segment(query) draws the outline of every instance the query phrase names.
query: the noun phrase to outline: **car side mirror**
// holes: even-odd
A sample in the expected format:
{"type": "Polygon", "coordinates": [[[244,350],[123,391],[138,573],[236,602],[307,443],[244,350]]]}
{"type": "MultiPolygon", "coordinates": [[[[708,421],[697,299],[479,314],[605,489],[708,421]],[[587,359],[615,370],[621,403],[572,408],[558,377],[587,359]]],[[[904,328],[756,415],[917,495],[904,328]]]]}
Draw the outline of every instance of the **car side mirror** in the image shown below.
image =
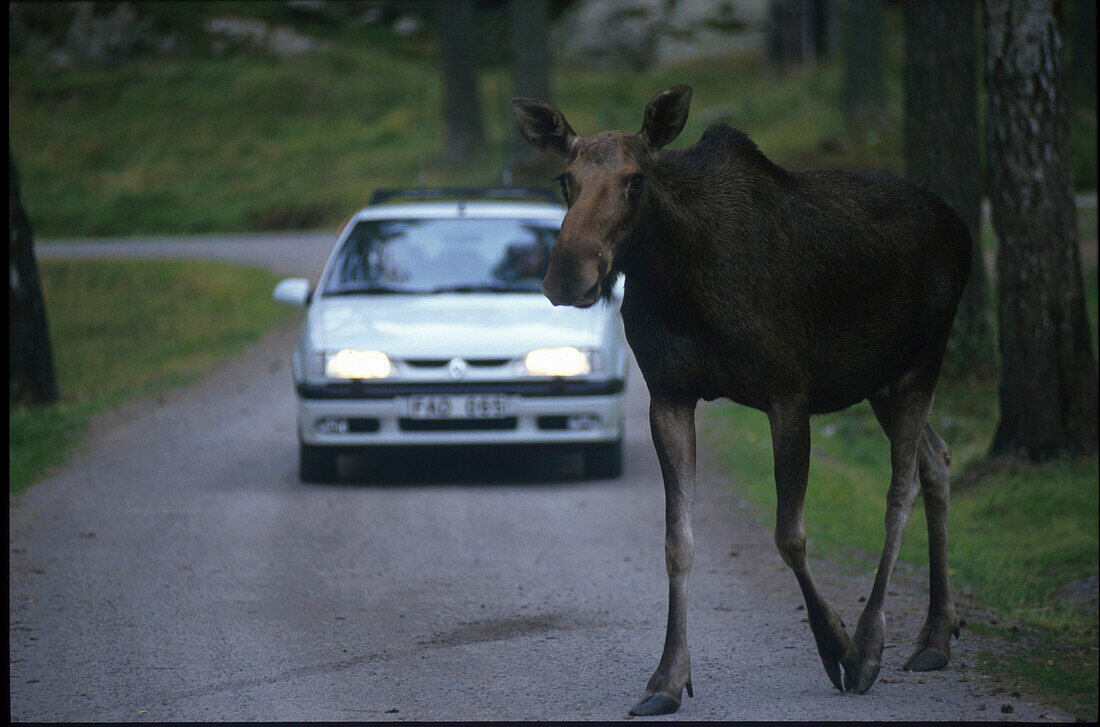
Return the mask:
{"type": "Polygon", "coordinates": [[[275,302],[289,306],[301,308],[306,306],[311,296],[311,289],[310,282],[303,278],[289,278],[281,281],[277,284],[273,292],[273,298],[275,302]]]}

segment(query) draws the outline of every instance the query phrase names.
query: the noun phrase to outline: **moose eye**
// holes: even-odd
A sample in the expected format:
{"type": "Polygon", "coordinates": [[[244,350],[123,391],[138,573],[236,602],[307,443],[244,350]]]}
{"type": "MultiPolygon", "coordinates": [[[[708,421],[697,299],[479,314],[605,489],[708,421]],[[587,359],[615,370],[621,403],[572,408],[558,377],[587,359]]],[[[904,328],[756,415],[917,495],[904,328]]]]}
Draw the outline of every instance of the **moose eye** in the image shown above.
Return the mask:
{"type": "Polygon", "coordinates": [[[570,198],[570,189],[571,187],[569,177],[563,173],[563,174],[553,178],[559,182],[564,200],[568,203],[570,198]]]}
{"type": "Polygon", "coordinates": [[[636,198],[640,195],[645,178],[643,174],[639,173],[630,176],[627,180],[626,191],[628,196],[632,198],[636,198]]]}

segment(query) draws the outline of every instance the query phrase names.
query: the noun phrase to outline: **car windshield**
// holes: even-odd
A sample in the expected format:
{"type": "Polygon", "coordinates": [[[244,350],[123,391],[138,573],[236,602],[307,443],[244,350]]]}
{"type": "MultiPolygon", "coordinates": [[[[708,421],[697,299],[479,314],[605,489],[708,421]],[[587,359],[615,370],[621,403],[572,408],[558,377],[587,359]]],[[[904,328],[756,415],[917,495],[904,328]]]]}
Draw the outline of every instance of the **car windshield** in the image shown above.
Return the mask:
{"type": "Polygon", "coordinates": [[[356,223],[337,255],[323,290],[324,295],[465,292],[539,292],[550,252],[561,224],[552,220],[459,218],[455,219],[402,219],[362,220],[356,223]]]}

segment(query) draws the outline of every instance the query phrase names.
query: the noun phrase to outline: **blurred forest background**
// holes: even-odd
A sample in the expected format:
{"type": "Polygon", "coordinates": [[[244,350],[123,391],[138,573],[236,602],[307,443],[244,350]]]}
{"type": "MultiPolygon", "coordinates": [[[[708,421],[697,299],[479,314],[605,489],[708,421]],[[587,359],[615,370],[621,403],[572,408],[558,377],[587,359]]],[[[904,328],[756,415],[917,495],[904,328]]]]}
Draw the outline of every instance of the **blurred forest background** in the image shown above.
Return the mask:
{"type": "MultiPolygon", "coordinates": [[[[746,132],[778,163],[793,168],[868,168],[903,173],[905,3],[796,0],[565,0],[456,2],[293,2],[9,3],[9,136],[27,204],[40,237],[66,237],[333,227],[381,186],[451,183],[500,183],[505,166],[515,166],[518,144],[506,102],[514,95],[547,97],[566,111],[579,133],[640,126],[641,109],[654,92],[681,81],[696,87],[689,124],[676,145],[692,144],[708,124],[721,120],[746,132]]],[[[1069,115],[1074,179],[1079,190],[1096,187],[1095,40],[1093,3],[1063,3],[1065,35],[1067,76],[1075,90],[1069,115]]],[[[526,174],[520,168],[515,178],[543,183],[556,172],[526,174]]],[[[970,27],[981,64],[979,17],[970,27]]]]}
{"type": "MultiPolygon", "coordinates": [[[[999,633],[1015,646],[983,665],[1091,721],[1097,715],[1097,219],[1096,4],[1090,0],[455,0],[444,2],[288,0],[284,2],[9,3],[10,268],[10,310],[11,480],[30,483],[70,445],[94,412],[118,402],[134,381],[178,379],[179,359],[233,350],[283,317],[266,307],[267,278],[172,263],[46,263],[42,267],[43,308],[31,239],[335,228],[379,187],[502,183],[547,184],[562,162],[535,154],[518,138],[507,104],[516,95],[547,99],[563,110],[578,133],[640,128],[642,109],[655,92],[680,82],[695,87],[690,118],[674,147],[691,145],[711,123],[724,122],[747,133],[772,160],[788,168],[884,169],[925,183],[955,207],[978,241],[972,277],[958,316],[933,421],[955,452],[955,491],[950,525],[955,584],[997,616],[969,627],[999,633]],[[166,332],[174,310],[189,315],[186,351],[150,353],[150,373],[138,373],[117,352],[145,345],[152,315],[166,332]],[[78,373],[91,359],[116,379],[84,389],[78,373]],[[208,338],[228,310],[244,311],[215,347],[208,338]],[[47,308],[58,354],[60,390],[53,376],[46,321],[47,308]],[[203,318],[188,306],[207,298],[203,318]]],[[[838,556],[875,547],[888,468],[870,409],[865,406],[814,421],[815,461],[807,506],[815,547],[838,556]]],[[[766,522],[774,503],[766,418],[740,407],[715,406],[702,414],[714,459],[766,522]]],[[[927,539],[917,526],[906,537],[902,558],[923,563],[927,539]]]]}

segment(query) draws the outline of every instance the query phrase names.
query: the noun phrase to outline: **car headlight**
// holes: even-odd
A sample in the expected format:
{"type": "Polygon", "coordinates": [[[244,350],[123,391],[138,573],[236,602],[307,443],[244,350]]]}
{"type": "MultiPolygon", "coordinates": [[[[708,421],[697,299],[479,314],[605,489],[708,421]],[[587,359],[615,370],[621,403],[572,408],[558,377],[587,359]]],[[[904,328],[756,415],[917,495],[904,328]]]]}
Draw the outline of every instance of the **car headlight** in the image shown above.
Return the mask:
{"type": "Polygon", "coordinates": [[[394,372],[390,359],[383,353],[378,351],[366,351],[351,349],[345,349],[338,351],[314,355],[315,364],[311,368],[322,369],[325,377],[333,379],[369,379],[390,377],[394,372]]]}
{"type": "Polygon", "coordinates": [[[536,349],[528,353],[523,360],[523,367],[526,374],[532,376],[571,377],[587,375],[599,367],[599,356],[593,352],[586,352],[574,347],[559,347],[553,348],[536,349]]]}

